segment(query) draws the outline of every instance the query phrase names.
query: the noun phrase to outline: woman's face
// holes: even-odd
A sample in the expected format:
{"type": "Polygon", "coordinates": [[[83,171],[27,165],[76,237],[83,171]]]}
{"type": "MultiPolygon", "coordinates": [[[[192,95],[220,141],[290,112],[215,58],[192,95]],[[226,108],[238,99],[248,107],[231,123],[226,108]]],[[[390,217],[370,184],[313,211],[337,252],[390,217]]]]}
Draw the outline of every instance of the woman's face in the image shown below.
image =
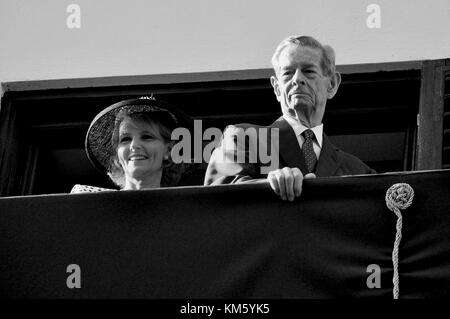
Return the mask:
{"type": "Polygon", "coordinates": [[[169,154],[169,144],[165,142],[160,133],[160,129],[156,124],[125,118],[121,123],[119,127],[119,137],[117,151],[119,162],[123,169],[126,180],[131,178],[141,180],[151,178],[158,175],[162,170],[162,164],[164,156],[169,154]]]}

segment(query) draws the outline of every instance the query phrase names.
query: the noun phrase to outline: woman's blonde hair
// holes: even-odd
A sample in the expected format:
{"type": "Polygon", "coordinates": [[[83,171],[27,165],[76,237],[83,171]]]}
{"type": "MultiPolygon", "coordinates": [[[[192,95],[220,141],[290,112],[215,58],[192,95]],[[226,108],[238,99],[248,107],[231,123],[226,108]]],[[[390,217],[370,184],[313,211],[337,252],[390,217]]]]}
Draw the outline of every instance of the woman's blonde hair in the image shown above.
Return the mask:
{"type": "MultiPolygon", "coordinates": [[[[160,116],[156,112],[150,113],[131,113],[128,109],[123,109],[117,114],[111,138],[111,145],[112,147],[108,170],[107,174],[114,183],[122,189],[125,185],[125,174],[122,166],[119,162],[117,151],[119,140],[119,133],[120,125],[125,119],[129,119],[133,121],[140,121],[149,124],[152,128],[156,128],[163,139],[164,143],[169,145],[169,151],[172,148],[171,131],[165,123],[164,125],[164,118],[160,116]]],[[[162,168],[161,187],[175,186],[179,182],[185,165],[173,163],[170,154],[168,159],[163,159],[162,168]]]]}

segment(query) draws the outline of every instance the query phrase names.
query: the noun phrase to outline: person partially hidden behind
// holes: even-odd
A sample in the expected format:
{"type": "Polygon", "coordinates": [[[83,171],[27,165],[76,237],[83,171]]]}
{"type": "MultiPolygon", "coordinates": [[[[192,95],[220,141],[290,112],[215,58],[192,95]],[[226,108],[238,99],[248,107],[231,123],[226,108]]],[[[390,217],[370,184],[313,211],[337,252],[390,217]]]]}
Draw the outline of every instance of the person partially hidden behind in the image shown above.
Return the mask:
{"type": "MultiPolygon", "coordinates": [[[[193,166],[188,163],[181,163],[175,164],[171,159],[170,152],[173,145],[171,138],[172,130],[177,127],[185,127],[192,130],[192,122],[190,117],[169,104],[153,98],[143,97],[144,98],[125,100],[114,104],[101,111],[93,120],[86,135],[85,148],[88,157],[92,164],[101,172],[108,175],[120,190],[136,190],[163,187],[176,186],[182,177],[190,172],[193,166]]],[[[77,184],[72,188],[71,193],[106,191],[114,190],[86,185],[77,184]]]]}
{"type": "Polygon", "coordinates": [[[328,99],[333,98],[337,92],[341,81],[341,75],[336,71],[334,50],[329,46],[322,44],[310,36],[291,36],[282,41],[278,46],[272,58],[272,63],[275,73],[270,79],[275,95],[281,106],[282,116],[269,127],[258,126],[250,124],[229,125],[225,130],[220,144],[213,152],[205,175],[204,185],[228,184],[259,181],[266,179],[275,193],[285,200],[292,201],[301,194],[303,178],[309,178],[377,173],[358,158],[339,149],[330,142],[324,131],[322,121],[328,99]],[[267,172],[262,169],[265,165],[258,152],[257,159],[252,161],[249,145],[266,146],[268,153],[276,152],[278,161],[273,169],[267,172]],[[259,132],[265,129],[278,129],[278,141],[270,134],[246,134],[251,127],[259,132]],[[235,160],[241,156],[242,161],[235,160]]]}

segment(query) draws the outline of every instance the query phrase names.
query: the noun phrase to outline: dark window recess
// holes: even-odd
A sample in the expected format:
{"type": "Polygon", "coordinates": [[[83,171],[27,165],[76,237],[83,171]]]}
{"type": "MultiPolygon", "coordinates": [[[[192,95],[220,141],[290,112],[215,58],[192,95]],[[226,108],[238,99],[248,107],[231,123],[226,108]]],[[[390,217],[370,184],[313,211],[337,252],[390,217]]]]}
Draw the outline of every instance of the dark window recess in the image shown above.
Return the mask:
{"type": "MultiPolygon", "coordinates": [[[[84,152],[84,138],[89,124],[96,114],[109,105],[124,99],[153,94],[157,97],[176,105],[195,118],[203,120],[203,130],[213,126],[222,129],[227,125],[243,122],[268,125],[280,116],[280,107],[274,95],[269,79],[245,80],[156,85],[148,85],[18,92],[6,92],[5,97],[11,102],[7,105],[18,113],[15,119],[19,135],[16,140],[7,142],[16,144],[21,151],[17,165],[20,175],[8,177],[21,181],[1,194],[12,195],[67,193],[75,183],[86,184],[109,188],[113,187],[109,179],[96,171],[90,164],[84,152]]],[[[337,146],[359,157],[379,172],[412,170],[416,128],[416,115],[418,111],[420,86],[420,70],[403,71],[345,74],[340,88],[335,98],[328,103],[324,121],[325,131],[337,146]]],[[[203,184],[202,171],[198,175],[197,184],[203,184]]],[[[448,97],[446,103],[446,112],[450,112],[448,97]]],[[[450,129],[448,119],[446,128],[450,129]]]]}
{"type": "Polygon", "coordinates": [[[446,169],[450,168],[450,71],[445,72],[445,79],[444,86],[445,84],[444,93],[444,110],[443,131],[443,141],[442,164],[442,168],[446,169]]]}

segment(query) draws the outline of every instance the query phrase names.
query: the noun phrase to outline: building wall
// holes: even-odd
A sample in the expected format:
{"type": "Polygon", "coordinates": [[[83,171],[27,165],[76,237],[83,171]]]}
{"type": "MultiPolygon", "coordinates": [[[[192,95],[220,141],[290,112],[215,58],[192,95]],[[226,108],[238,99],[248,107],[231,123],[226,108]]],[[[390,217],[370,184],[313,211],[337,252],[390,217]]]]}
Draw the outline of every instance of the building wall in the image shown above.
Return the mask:
{"type": "Polygon", "coordinates": [[[343,1],[327,0],[192,0],[70,0],[0,0],[0,82],[116,76],[206,72],[270,68],[270,56],[277,44],[285,37],[292,34],[309,34],[333,46],[337,53],[337,64],[359,64],[446,58],[450,57],[450,36],[445,36],[450,30],[450,0],[347,0],[343,1]],[[78,4],[80,8],[80,28],[68,28],[67,20],[71,13],[65,12],[70,4],[78,4]],[[370,4],[376,4],[380,7],[381,28],[368,28],[367,20],[373,12],[365,12],[370,4]]]}

